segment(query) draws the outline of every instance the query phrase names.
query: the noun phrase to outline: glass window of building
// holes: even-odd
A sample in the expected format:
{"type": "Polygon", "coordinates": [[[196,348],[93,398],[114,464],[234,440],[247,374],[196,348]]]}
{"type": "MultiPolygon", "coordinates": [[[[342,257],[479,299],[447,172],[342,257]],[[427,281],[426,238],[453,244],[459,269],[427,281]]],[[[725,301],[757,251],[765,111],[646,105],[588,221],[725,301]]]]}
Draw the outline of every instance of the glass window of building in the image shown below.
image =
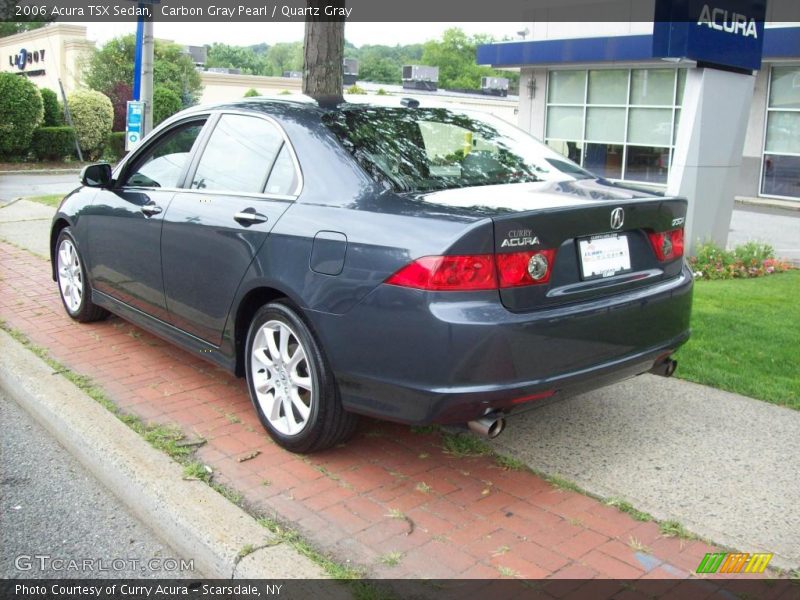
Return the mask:
{"type": "Polygon", "coordinates": [[[761,194],[795,199],[800,198],[800,66],[780,66],[771,69],[762,170],[761,194]]]}
{"type": "Polygon", "coordinates": [[[619,69],[550,71],[548,81],[546,131],[545,137],[548,145],[600,176],[605,178],[665,185],[674,147],[686,75],[686,69],[659,68],[655,69],[619,69]]]}

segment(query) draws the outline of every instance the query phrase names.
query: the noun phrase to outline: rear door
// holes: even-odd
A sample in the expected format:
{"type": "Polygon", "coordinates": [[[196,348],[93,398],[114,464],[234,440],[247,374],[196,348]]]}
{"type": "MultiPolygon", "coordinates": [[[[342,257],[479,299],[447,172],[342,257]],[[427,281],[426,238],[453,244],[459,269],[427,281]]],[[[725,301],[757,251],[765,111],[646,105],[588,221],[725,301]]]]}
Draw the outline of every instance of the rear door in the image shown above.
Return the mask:
{"type": "Polygon", "coordinates": [[[220,345],[224,326],[236,291],[245,272],[276,222],[300,192],[301,177],[296,158],[284,133],[275,121],[263,115],[226,113],[216,116],[204,147],[197,155],[190,170],[185,189],[175,195],[165,216],[161,240],[161,253],[169,323],[213,345],[220,345]]]}

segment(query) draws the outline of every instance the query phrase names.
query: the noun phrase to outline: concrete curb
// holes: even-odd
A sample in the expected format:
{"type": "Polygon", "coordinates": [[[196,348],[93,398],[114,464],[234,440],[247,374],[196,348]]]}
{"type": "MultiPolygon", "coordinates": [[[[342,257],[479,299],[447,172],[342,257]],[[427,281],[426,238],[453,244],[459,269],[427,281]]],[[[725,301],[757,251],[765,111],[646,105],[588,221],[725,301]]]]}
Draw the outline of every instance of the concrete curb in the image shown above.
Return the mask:
{"type": "Polygon", "coordinates": [[[147,525],[181,556],[194,560],[196,569],[208,577],[230,579],[258,578],[291,579],[299,578],[318,579],[328,577],[322,569],[288,545],[280,542],[249,515],[202,482],[184,480],[181,466],[150,446],[142,438],[66,379],[56,376],[46,364],[4,331],[0,331],[0,355],[4,356],[0,374],[0,388],[37,420],[100,481],[129,507],[132,513],[147,525]],[[242,559],[240,553],[245,546],[255,549],[242,559]]]}
{"type": "Polygon", "coordinates": [[[735,204],[746,206],[752,206],[764,208],[769,208],[780,209],[790,211],[800,211],[800,202],[796,201],[766,198],[735,196],[735,204]]]}

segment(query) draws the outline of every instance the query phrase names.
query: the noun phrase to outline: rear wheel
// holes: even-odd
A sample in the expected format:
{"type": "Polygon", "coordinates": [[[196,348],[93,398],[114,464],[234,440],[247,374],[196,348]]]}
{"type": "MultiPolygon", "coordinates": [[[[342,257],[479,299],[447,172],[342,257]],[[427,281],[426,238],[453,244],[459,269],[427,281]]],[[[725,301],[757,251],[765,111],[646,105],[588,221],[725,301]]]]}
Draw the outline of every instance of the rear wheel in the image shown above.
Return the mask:
{"type": "Polygon", "coordinates": [[[311,331],[293,308],[282,302],[273,302],[262,307],[253,318],[248,334],[246,354],[246,372],[249,391],[260,420],[271,436],[279,445],[291,451],[305,453],[328,448],[349,438],[355,430],[358,417],[343,410],[334,378],[311,331]]]}
{"type": "Polygon", "coordinates": [[[91,322],[106,318],[109,313],[104,309],[94,304],[91,299],[91,287],[89,283],[84,265],[69,227],[65,227],[58,235],[55,255],[57,279],[61,298],[66,311],[70,317],[80,322],[91,322]]]}

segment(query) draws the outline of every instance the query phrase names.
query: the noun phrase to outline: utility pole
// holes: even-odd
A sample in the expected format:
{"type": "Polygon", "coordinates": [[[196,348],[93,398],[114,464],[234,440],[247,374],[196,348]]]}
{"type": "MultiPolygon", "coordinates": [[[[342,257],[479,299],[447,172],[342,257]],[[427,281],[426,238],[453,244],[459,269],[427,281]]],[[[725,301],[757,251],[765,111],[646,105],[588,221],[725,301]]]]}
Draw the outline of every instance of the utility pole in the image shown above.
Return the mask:
{"type": "Polygon", "coordinates": [[[143,23],[143,36],[142,55],[141,78],[141,100],[145,103],[144,110],[144,129],[143,134],[145,135],[152,130],[153,116],[153,90],[154,56],[154,44],[153,23],[153,19],[145,19],[143,23]]]}

